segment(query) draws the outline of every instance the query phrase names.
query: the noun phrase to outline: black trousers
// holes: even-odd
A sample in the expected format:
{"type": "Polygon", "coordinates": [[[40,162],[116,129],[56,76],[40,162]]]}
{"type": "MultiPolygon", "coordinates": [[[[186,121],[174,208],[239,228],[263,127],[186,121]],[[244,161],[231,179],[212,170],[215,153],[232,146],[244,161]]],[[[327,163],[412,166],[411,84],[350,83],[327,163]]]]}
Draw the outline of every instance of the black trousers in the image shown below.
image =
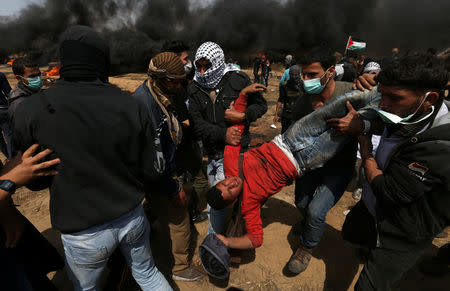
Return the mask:
{"type": "Polygon", "coordinates": [[[369,249],[369,255],[362,271],[355,286],[355,290],[360,291],[366,291],[375,290],[380,291],[391,290],[391,286],[400,279],[403,274],[414,266],[417,261],[422,255],[426,249],[430,247],[432,242],[432,238],[426,241],[418,243],[412,243],[398,236],[394,236],[381,231],[378,233],[380,246],[376,248],[377,234],[375,220],[366,207],[364,203],[360,200],[347,216],[343,226],[342,232],[344,239],[353,243],[369,249]]]}
{"type": "MultiPolygon", "coordinates": [[[[406,246],[408,245],[398,240],[395,244],[397,248],[399,243],[403,243],[403,248],[400,250],[395,248],[390,248],[389,244],[378,248],[371,249],[369,259],[367,260],[355,286],[355,290],[359,291],[362,290],[366,291],[367,290],[391,290],[391,286],[400,279],[403,274],[414,266],[417,261],[422,255],[427,248],[431,246],[431,239],[429,242],[406,246]]],[[[379,238],[382,242],[382,237],[379,238]]]]}
{"type": "Polygon", "coordinates": [[[281,120],[282,130],[281,128],[281,133],[284,133],[289,127],[292,123],[292,119],[288,118],[283,118],[282,116],[281,120]]]}

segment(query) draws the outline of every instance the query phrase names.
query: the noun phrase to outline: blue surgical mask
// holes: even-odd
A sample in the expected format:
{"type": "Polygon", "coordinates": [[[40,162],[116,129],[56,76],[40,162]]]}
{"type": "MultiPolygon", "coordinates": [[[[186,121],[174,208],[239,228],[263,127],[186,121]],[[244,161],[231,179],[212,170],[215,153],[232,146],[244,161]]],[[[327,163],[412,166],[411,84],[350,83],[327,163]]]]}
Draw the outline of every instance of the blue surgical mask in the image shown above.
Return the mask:
{"type": "Polygon", "coordinates": [[[303,85],[306,92],[306,93],[311,94],[317,94],[321,93],[329,81],[330,79],[329,77],[323,86],[321,83],[321,79],[325,76],[328,69],[327,69],[322,77],[309,80],[304,80],[303,85]]]}
{"type": "Polygon", "coordinates": [[[429,117],[434,111],[434,106],[432,106],[432,111],[428,114],[419,120],[412,122],[406,122],[409,120],[416,114],[419,109],[423,104],[427,97],[430,92],[427,92],[424,98],[420,104],[415,111],[411,114],[403,118],[399,116],[389,112],[382,110],[378,108],[374,108],[383,121],[383,122],[393,124],[412,124],[417,123],[429,117]]]}
{"type": "Polygon", "coordinates": [[[40,76],[35,76],[37,77],[27,78],[25,79],[29,82],[28,83],[27,87],[31,90],[35,92],[39,91],[43,85],[43,82],[40,76]]]}

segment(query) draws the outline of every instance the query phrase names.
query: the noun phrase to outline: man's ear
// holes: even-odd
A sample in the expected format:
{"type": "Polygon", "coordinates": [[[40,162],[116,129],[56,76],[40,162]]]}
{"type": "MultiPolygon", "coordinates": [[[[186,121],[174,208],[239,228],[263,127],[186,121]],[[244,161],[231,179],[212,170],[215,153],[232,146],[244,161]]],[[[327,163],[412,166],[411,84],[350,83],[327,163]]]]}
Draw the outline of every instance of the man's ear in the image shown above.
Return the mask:
{"type": "Polygon", "coordinates": [[[333,75],[335,71],[335,65],[334,65],[330,67],[328,71],[329,71],[330,75],[333,75]]]}
{"type": "Polygon", "coordinates": [[[428,108],[435,104],[439,99],[439,93],[433,91],[429,93],[426,100],[424,102],[427,108],[428,108]]]}

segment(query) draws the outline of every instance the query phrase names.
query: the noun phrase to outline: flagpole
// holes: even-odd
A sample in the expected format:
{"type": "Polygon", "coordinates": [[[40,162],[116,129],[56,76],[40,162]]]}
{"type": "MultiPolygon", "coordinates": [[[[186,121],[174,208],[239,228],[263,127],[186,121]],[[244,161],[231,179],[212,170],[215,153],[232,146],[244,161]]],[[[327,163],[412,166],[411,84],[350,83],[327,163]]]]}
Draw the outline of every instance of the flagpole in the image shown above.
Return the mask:
{"type": "Polygon", "coordinates": [[[347,42],[346,45],[346,46],[343,57],[347,54],[346,53],[348,46],[351,36],[350,34],[347,42]]]}

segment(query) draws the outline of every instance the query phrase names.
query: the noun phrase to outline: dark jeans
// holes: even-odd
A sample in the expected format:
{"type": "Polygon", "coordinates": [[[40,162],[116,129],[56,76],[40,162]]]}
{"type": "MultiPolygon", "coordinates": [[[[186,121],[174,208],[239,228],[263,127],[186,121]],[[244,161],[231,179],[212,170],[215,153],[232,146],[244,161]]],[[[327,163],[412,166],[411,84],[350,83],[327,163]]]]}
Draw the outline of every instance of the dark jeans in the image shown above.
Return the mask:
{"type": "Polygon", "coordinates": [[[296,180],[295,191],[295,204],[306,216],[304,222],[304,227],[300,236],[300,241],[302,245],[308,248],[313,248],[319,243],[325,228],[325,221],[326,215],[331,208],[339,201],[353,176],[354,172],[354,167],[332,167],[327,166],[308,172],[303,176],[296,180]]]}
{"type": "Polygon", "coordinates": [[[396,240],[395,243],[389,243],[383,244],[383,236],[381,233],[380,238],[382,246],[370,250],[370,255],[368,260],[367,260],[355,286],[355,291],[361,291],[376,290],[380,291],[391,290],[391,286],[400,279],[403,274],[408,270],[411,269],[427,248],[431,246],[431,239],[426,242],[418,244],[410,244],[405,241],[396,240]],[[394,244],[397,248],[391,248],[390,244],[394,244]],[[401,245],[401,249],[397,249],[399,245],[401,245]]]}
{"type": "Polygon", "coordinates": [[[408,270],[413,266],[423,253],[431,244],[432,239],[418,243],[413,243],[397,235],[391,235],[387,232],[380,231],[378,234],[380,245],[376,248],[377,236],[377,230],[374,217],[370,213],[364,203],[365,202],[359,201],[346,217],[342,230],[343,237],[344,239],[369,250],[369,256],[355,286],[355,290],[379,290],[381,291],[390,290],[392,285],[408,270]]]}

